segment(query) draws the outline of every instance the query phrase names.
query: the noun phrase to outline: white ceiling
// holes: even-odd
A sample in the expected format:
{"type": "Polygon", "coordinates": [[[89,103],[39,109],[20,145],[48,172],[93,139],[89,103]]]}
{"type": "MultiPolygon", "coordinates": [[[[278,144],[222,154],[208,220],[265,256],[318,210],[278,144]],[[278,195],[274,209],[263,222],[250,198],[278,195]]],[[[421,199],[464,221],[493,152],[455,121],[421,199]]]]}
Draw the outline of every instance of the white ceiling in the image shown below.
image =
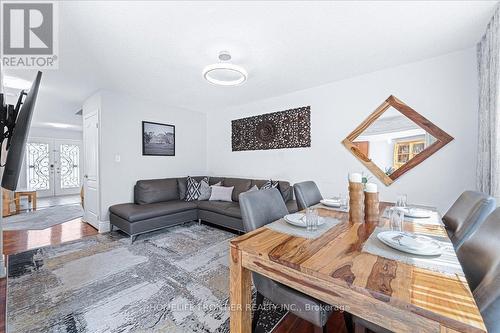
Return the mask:
{"type": "MultiPolygon", "coordinates": [[[[323,84],[329,82],[474,46],[481,37],[498,1],[377,1],[313,2],[309,1],[241,2],[105,1],[60,1],[60,58],[59,70],[45,71],[34,122],[37,127],[51,122],[80,125],[81,119],[74,115],[88,96],[100,88],[125,92],[164,104],[204,112],[213,112],[230,105],[242,104],[261,99],[323,84]],[[219,87],[208,84],[202,77],[201,72],[204,66],[217,61],[217,55],[220,50],[229,50],[232,54],[234,63],[244,66],[249,73],[248,83],[237,87],[219,87]]],[[[32,79],[35,72],[21,70],[6,70],[7,74],[32,79]]]]}

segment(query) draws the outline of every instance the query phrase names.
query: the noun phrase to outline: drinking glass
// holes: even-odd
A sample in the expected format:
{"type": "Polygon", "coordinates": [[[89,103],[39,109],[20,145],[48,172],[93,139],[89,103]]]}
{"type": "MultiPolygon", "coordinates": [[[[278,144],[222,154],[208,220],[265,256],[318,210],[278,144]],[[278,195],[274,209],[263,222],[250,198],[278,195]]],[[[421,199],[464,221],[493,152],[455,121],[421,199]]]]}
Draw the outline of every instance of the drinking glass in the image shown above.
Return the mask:
{"type": "Polygon", "coordinates": [[[390,227],[392,231],[403,231],[404,214],[404,210],[403,210],[399,207],[393,207],[390,214],[390,227]]]}
{"type": "Polygon", "coordinates": [[[407,207],[407,195],[405,194],[399,194],[397,198],[396,206],[399,207],[403,207],[403,208],[407,207]]]}
{"type": "Polygon", "coordinates": [[[341,196],[340,201],[340,207],[341,209],[347,211],[348,209],[349,201],[349,197],[347,194],[345,197],[341,196]]]}
{"type": "Polygon", "coordinates": [[[312,208],[307,208],[306,213],[306,221],[307,231],[313,231],[317,230],[318,226],[318,214],[316,210],[312,208]]]}

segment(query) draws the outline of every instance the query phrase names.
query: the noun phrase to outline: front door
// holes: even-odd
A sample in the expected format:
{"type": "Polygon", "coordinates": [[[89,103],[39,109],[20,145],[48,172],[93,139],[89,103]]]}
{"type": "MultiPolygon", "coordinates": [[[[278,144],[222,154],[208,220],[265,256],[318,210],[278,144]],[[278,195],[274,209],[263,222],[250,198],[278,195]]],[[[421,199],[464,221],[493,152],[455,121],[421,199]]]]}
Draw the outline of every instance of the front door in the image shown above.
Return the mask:
{"type": "Polygon", "coordinates": [[[66,140],[59,140],[40,138],[33,138],[28,141],[26,150],[27,182],[27,189],[36,190],[39,197],[48,196],[76,194],[80,192],[81,184],[81,166],[82,158],[80,141],[66,140]]]}

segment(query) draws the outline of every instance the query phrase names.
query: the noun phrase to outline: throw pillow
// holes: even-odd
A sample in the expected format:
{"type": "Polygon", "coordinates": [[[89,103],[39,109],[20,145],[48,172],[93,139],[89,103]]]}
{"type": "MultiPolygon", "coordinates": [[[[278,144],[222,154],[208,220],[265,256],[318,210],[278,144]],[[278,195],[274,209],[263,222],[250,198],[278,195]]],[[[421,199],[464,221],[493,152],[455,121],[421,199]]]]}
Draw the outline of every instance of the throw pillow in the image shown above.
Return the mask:
{"type": "Polygon", "coordinates": [[[254,186],[250,188],[250,189],[245,192],[245,193],[248,192],[258,191],[260,189],[256,186],[258,185],[254,185],[254,186]]]}
{"type": "Polygon", "coordinates": [[[211,201],[223,201],[232,202],[231,196],[234,189],[234,186],[228,187],[212,185],[211,195],[209,199],[211,201]]]}
{"type": "Polygon", "coordinates": [[[204,177],[200,182],[198,182],[193,178],[188,176],[186,182],[186,194],[185,201],[192,201],[197,200],[200,195],[200,190],[201,184],[204,180],[207,184],[208,182],[208,177],[204,177]]]}
{"type": "Polygon", "coordinates": [[[268,180],[265,184],[261,186],[260,190],[265,189],[277,188],[279,184],[279,182],[278,181],[268,180]]]}
{"type": "MultiPolygon", "coordinates": [[[[204,178],[200,183],[200,195],[197,200],[202,201],[204,201],[209,200],[212,191],[211,190],[211,186],[210,186],[208,181],[207,180],[206,182],[204,178]]],[[[219,182],[213,185],[217,186],[221,186],[221,182],[219,182]]]]}

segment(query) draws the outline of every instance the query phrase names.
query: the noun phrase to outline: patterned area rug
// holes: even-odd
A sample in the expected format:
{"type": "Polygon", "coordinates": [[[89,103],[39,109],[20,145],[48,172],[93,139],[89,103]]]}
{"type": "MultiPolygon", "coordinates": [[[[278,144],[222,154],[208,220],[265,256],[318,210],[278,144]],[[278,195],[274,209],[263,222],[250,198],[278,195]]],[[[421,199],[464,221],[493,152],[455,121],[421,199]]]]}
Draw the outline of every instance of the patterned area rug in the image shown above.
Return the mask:
{"type": "MultiPolygon", "coordinates": [[[[132,244],[121,232],[88,237],[78,241],[21,253],[9,257],[8,301],[8,332],[69,332],[73,333],[126,332],[229,332],[228,287],[229,274],[228,263],[229,241],[235,234],[208,226],[190,223],[141,236],[132,244]]],[[[267,303],[259,321],[258,332],[270,332],[286,312],[267,303]]]]}
{"type": "Polygon", "coordinates": [[[12,230],[40,230],[72,220],[83,216],[83,210],[80,204],[75,204],[73,205],[67,205],[45,208],[34,211],[30,211],[4,218],[2,224],[3,230],[7,231],[12,230]]]}

